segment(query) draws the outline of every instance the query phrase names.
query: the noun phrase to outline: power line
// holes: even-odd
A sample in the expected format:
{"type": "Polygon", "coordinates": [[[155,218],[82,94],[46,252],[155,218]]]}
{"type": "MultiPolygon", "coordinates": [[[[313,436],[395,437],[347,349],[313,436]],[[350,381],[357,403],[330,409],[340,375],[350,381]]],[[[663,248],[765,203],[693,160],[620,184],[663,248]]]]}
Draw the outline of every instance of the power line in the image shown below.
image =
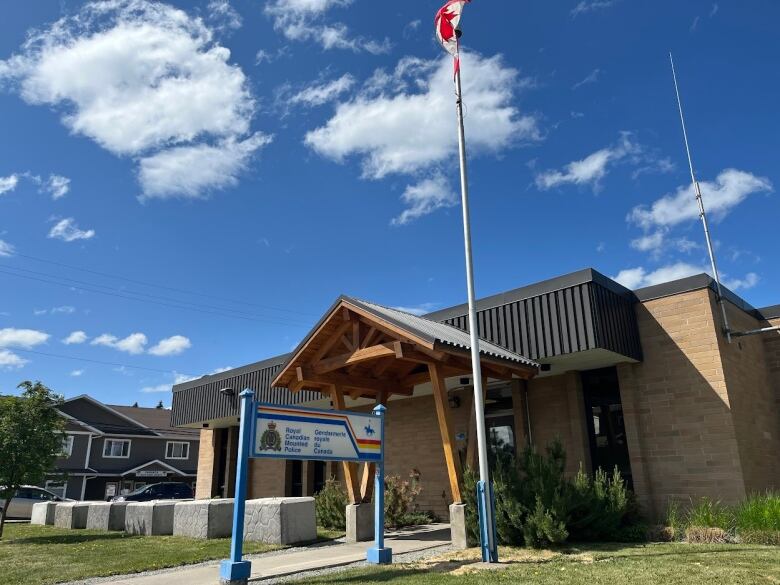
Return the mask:
{"type": "Polygon", "coordinates": [[[116,367],[148,371],[158,373],[177,375],[177,372],[172,370],[165,370],[112,362],[91,359],[37,351],[36,350],[24,349],[14,347],[10,351],[32,354],[61,359],[91,363],[116,367]]]}
{"type": "Polygon", "coordinates": [[[168,286],[130,278],[119,275],[86,268],[15,252],[14,256],[25,258],[39,262],[80,271],[150,287],[168,290],[174,292],[214,299],[232,303],[258,307],[263,309],[291,313],[309,317],[315,316],[313,314],[290,309],[286,309],[257,303],[202,293],[185,289],[168,286]]]}
{"type": "Polygon", "coordinates": [[[6,265],[0,263],[0,273],[15,277],[103,295],[146,303],[226,317],[258,322],[305,327],[309,324],[289,320],[282,317],[276,318],[270,318],[232,309],[222,308],[185,301],[138,292],[125,290],[49,274],[6,265]],[[89,287],[104,288],[108,290],[98,290],[89,287]],[[59,282],[51,279],[57,279],[68,282],[59,282]],[[26,272],[30,274],[20,274],[17,272],[26,272]],[[39,276],[29,276],[34,274],[39,276]]]}

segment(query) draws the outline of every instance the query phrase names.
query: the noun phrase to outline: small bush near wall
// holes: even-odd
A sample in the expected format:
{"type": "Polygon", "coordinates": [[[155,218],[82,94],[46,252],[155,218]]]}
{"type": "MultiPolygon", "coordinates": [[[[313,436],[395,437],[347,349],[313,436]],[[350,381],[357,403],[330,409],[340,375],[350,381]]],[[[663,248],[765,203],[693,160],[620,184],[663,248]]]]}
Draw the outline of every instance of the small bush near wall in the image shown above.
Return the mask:
{"type": "Polygon", "coordinates": [[[708,498],[702,498],[691,503],[686,512],[682,512],[679,504],[674,502],[669,505],[666,522],[667,528],[679,539],[683,539],[691,543],[736,542],[751,544],[780,545],[780,493],[768,492],[764,494],[752,496],[737,506],[728,506],[708,498]]]}
{"type": "MultiPolygon", "coordinates": [[[[646,529],[633,498],[616,468],[610,476],[600,470],[593,479],[581,470],[574,479],[567,479],[564,474],[566,455],[560,441],[549,444],[544,454],[528,447],[518,460],[505,451],[497,451],[494,456],[492,477],[495,495],[498,538],[501,544],[540,547],[558,544],[568,541],[637,541],[645,539],[646,529]]],[[[476,502],[476,474],[468,469],[465,476],[467,527],[470,540],[475,544],[478,540],[478,520],[476,502]]]]}
{"type": "Polygon", "coordinates": [[[323,489],[315,495],[315,508],[317,525],[324,528],[332,530],[346,530],[346,508],[348,501],[346,492],[340,483],[335,480],[335,478],[331,478],[327,480],[323,489]]]}

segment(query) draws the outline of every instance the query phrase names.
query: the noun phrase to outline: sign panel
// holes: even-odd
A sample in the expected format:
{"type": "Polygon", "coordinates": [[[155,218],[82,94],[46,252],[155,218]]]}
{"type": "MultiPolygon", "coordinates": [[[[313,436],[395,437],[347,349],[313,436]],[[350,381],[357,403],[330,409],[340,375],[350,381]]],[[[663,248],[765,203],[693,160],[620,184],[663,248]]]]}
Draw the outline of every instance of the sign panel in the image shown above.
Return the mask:
{"type": "Polygon", "coordinates": [[[136,477],[167,477],[168,472],[161,470],[143,470],[136,472],[136,477]]]}
{"type": "Polygon", "coordinates": [[[382,455],[382,428],[379,417],[371,414],[359,414],[353,412],[311,409],[258,404],[251,457],[258,458],[273,458],[297,460],[350,461],[363,462],[380,462],[382,455]]]}

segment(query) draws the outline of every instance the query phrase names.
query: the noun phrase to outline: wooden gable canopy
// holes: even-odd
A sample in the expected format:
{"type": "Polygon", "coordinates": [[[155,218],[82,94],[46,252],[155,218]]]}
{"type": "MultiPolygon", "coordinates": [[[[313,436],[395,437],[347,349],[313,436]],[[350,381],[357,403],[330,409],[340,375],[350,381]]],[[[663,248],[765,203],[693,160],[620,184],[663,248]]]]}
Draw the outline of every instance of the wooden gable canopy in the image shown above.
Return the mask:
{"type": "MultiPolygon", "coordinates": [[[[271,384],[296,392],[304,388],[317,390],[330,395],[334,386],[339,386],[354,399],[362,397],[371,398],[382,396],[386,399],[393,395],[412,396],[414,386],[431,381],[430,366],[435,365],[444,377],[472,375],[468,335],[459,329],[396,310],[342,296],[295,351],[271,384]]],[[[539,367],[536,363],[486,341],[480,343],[483,374],[491,378],[505,380],[516,378],[528,379],[536,375],[539,367]]]]}
{"type": "MultiPolygon", "coordinates": [[[[374,399],[377,404],[385,404],[392,395],[411,396],[416,385],[431,381],[453,501],[461,503],[462,468],[455,445],[447,397],[445,378],[472,374],[468,334],[454,327],[397,310],[342,296],[294,352],[272,382],[273,386],[287,388],[294,393],[304,389],[314,389],[330,396],[335,409],[345,410],[345,395],[374,399]]],[[[480,348],[483,377],[499,379],[532,378],[540,367],[534,362],[489,342],[481,341],[480,348]]],[[[344,462],[343,467],[350,503],[370,502],[375,470],[373,464],[366,464],[361,482],[358,477],[356,464],[344,462]]]]}

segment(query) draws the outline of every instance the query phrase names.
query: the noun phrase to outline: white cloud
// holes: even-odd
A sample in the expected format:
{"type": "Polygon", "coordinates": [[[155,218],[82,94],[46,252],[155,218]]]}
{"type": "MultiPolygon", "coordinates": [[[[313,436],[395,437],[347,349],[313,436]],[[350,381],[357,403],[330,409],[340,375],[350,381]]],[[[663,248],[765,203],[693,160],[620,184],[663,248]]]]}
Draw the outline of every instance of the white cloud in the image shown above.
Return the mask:
{"type": "Polygon", "coordinates": [[[572,17],[576,17],[582,14],[608,8],[616,4],[620,0],[581,0],[571,12],[572,17]]]}
{"type": "MultiPolygon", "coordinates": [[[[207,144],[243,160],[246,152],[232,148],[250,133],[250,123],[255,111],[255,104],[242,69],[229,63],[230,51],[214,42],[212,32],[203,21],[169,5],[145,0],[109,0],[101,2],[88,2],[75,15],[63,17],[45,29],[30,32],[19,53],[0,64],[0,79],[13,83],[24,100],[31,104],[51,105],[60,108],[63,123],[74,133],[86,136],[116,155],[147,158],[171,148],[207,144]]],[[[186,185],[185,195],[192,195],[192,183],[186,185]]],[[[210,180],[204,188],[210,188],[216,183],[210,180]]]]}
{"type": "Polygon", "coordinates": [[[82,344],[86,342],[88,338],[87,334],[83,331],[74,331],[65,338],[61,342],[66,345],[82,344]]]}
{"type": "Polygon", "coordinates": [[[113,335],[109,334],[104,334],[97,337],[91,342],[91,345],[110,347],[121,351],[135,355],[143,353],[148,342],[147,336],[142,333],[134,333],[124,338],[120,339],[113,335]]]}
{"type": "Polygon", "coordinates": [[[333,9],[350,5],[354,0],[273,0],[266,4],[265,13],[274,20],[274,27],[290,40],[297,41],[313,41],[319,44],[325,49],[345,49],[355,51],[366,51],[373,54],[379,54],[389,52],[390,44],[388,39],[368,39],[352,36],[347,26],[340,22],[327,22],[326,15],[333,9]]]}
{"type": "Polygon", "coordinates": [[[80,377],[84,374],[84,370],[72,370],[69,375],[72,377],[80,377]]]}
{"type": "Polygon", "coordinates": [[[723,283],[726,287],[733,291],[753,289],[759,282],[761,278],[755,273],[751,272],[746,274],[744,278],[736,278],[734,279],[724,278],[723,283]]]}
{"type": "Polygon", "coordinates": [[[399,306],[393,307],[394,309],[415,315],[419,316],[424,315],[431,312],[435,310],[439,305],[435,303],[420,303],[422,304],[411,306],[399,306]]]}
{"type": "MultiPolygon", "coordinates": [[[[751,194],[772,192],[773,187],[769,179],[756,176],[750,173],[734,169],[727,169],[720,173],[714,182],[705,181],[700,184],[707,213],[716,219],[722,219],[735,207],[741,203],[751,194]]],[[[678,187],[676,194],[669,194],[655,201],[650,207],[644,206],[636,206],[627,218],[647,230],[657,227],[673,226],[685,222],[698,219],[699,212],[692,185],[678,187]]]]}
{"type": "Polygon", "coordinates": [[[597,83],[601,73],[601,69],[595,69],[582,80],[573,85],[572,89],[577,89],[585,85],[597,83]]]}
{"type": "Polygon", "coordinates": [[[67,218],[59,221],[52,227],[47,238],[64,240],[66,242],[71,242],[79,240],[87,240],[92,238],[97,234],[93,229],[85,230],[81,230],[76,224],[74,218],[67,218]]]}
{"type": "MultiPolygon", "coordinates": [[[[394,173],[414,173],[454,157],[457,152],[457,136],[454,115],[454,99],[451,58],[446,56],[434,61],[403,58],[391,75],[379,69],[356,97],[338,106],[334,115],[325,125],[308,133],[304,142],[318,153],[339,162],[353,155],[361,159],[364,177],[378,179],[394,173]]],[[[466,119],[467,133],[472,154],[500,151],[518,143],[533,141],[540,139],[537,117],[531,115],[522,115],[514,105],[516,91],[521,85],[517,70],[505,65],[501,56],[486,58],[474,53],[463,53],[463,68],[469,72],[464,78],[464,96],[467,112],[466,119]]]]}
{"type": "Polygon", "coordinates": [[[154,386],[148,386],[141,389],[141,393],[167,393],[172,391],[172,383],[166,383],[154,386]]]}
{"type": "Polygon", "coordinates": [[[302,104],[308,106],[319,106],[334,100],[352,88],[355,82],[354,78],[350,74],[346,74],[338,79],[325,83],[308,87],[289,98],[289,102],[295,104],[302,104]]]}
{"type": "Polygon", "coordinates": [[[14,347],[26,349],[31,349],[36,346],[46,343],[51,335],[41,331],[27,329],[5,328],[0,330],[0,348],[10,348],[14,347]]]}
{"type": "Polygon", "coordinates": [[[719,12],[719,5],[715,2],[712,6],[711,11],[710,9],[709,17],[712,18],[719,12]]]}
{"type": "Polygon", "coordinates": [[[163,339],[150,349],[148,353],[157,356],[166,356],[179,355],[192,346],[191,341],[186,337],[180,335],[176,335],[169,338],[163,339]]]}
{"type": "Polygon", "coordinates": [[[69,306],[58,306],[50,309],[46,309],[34,310],[33,313],[38,316],[49,314],[53,315],[60,314],[72,314],[76,311],[75,307],[69,306]]]}
{"type": "MultiPolygon", "coordinates": [[[[709,266],[691,264],[684,262],[679,262],[664,266],[652,271],[648,271],[642,267],[623,270],[613,279],[629,289],[636,289],[668,282],[703,273],[711,275],[712,271],[709,266]]],[[[721,275],[724,286],[732,291],[745,290],[755,287],[761,279],[756,273],[750,272],[742,278],[728,278],[726,274],[721,275]]]]}
{"type": "Polygon", "coordinates": [[[633,141],[630,134],[624,132],[617,144],[594,152],[582,160],[574,161],[566,165],[563,170],[553,170],[538,174],[535,179],[536,184],[539,189],[546,190],[568,184],[581,185],[591,184],[597,189],[600,182],[607,174],[611,165],[629,156],[635,156],[640,154],[642,150],[640,146],[633,141]]]}
{"type": "MultiPolygon", "coordinates": [[[[18,184],[18,176],[15,174],[4,177],[0,177],[0,195],[14,190],[18,184]]],[[[3,71],[0,69],[0,73],[3,71]]]]}
{"type": "Polygon", "coordinates": [[[236,30],[241,28],[243,24],[243,20],[240,14],[233,8],[228,0],[211,0],[207,7],[209,14],[209,21],[214,23],[216,29],[223,31],[236,30]]]}
{"type": "Polygon", "coordinates": [[[0,257],[9,257],[13,255],[15,250],[14,246],[0,239],[0,257]]]}
{"type": "Polygon", "coordinates": [[[709,273],[709,269],[703,266],[699,266],[683,262],[679,262],[671,265],[664,266],[653,271],[649,272],[643,267],[622,270],[617,276],[613,277],[613,279],[629,289],[636,289],[672,281],[703,273],[709,273]]]}
{"type": "Polygon", "coordinates": [[[272,137],[261,133],[257,133],[241,141],[229,139],[217,145],[201,144],[177,147],[162,151],[140,160],[139,178],[144,194],[142,199],[201,198],[208,196],[210,192],[238,184],[239,176],[247,167],[255,152],[272,141],[272,137]]]}
{"type": "Polygon", "coordinates": [[[631,243],[631,247],[639,251],[646,252],[652,252],[660,249],[665,242],[665,231],[659,230],[655,232],[633,240],[631,243]]]}
{"type": "Polygon", "coordinates": [[[64,197],[70,190],[70,185],[71,181],[69,178],[59,175],[51,174],[42,188],[51,195],[54,200],[64,197]]]}
{"type": "Polygon", "coordinates": [[[0,370],[6,370],[17,369],[22,367],[29,362],[12,352],[4,349],[0,349],[0,370]]]}
{"type": "Polygon", "coordinates": [[[407,187],[401,198],[407,208],[397,217],[392,220],[392,225],[405,225],[419,218],[430,214],[441,208],[453,207],[458,204],[458,198],[445,177],[438,173],[433,177],[407,187]]]}

